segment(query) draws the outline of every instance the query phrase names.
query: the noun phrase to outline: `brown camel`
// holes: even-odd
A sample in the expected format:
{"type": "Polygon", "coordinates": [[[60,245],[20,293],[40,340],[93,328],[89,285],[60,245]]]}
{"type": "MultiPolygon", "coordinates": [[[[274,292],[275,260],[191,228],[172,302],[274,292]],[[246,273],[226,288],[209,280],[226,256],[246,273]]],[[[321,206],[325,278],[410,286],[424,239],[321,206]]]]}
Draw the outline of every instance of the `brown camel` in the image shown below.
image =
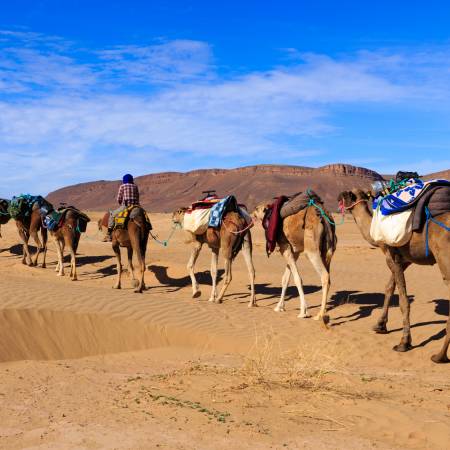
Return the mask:
{"type": "Polygon", "coordinates": [[[11,218],[8,212],[9,201],[5,199],[0,199],[0,238],[2,237],[1,232],[1,225],[3,225],[7,223],[10,219],[11,218]]]}
{"type": "Polygon", "coordinates": [[[106,212],[103,216],[103,217],[99,219],[97,223],[98,225],[98,229],[103,235],[103,242],[108,242],[111,240],[108,233],[108,222],[110,213],[106,212]]]}
{"type": "MultiPolygon", "coordinates": [[[[32,209],[26,215],[25,211],[21,212],[18,216],[14,218],[16,223],[17,229],[23,245],[23,254],[22,263],[31,266],[38,266],[39,253],[43,253],[42,269],[46,267],[47,239],[47,230],[43,225],[43,219],[41,213],[40,208],[33,205],[32,209]],[[36,244],[37,248],[35,255],[32,258],[28,243],[30,237],[32,237],[36,244]],[[40,230],[42,241],[39,238],[38,233],[40,230]]],[[[40,207],[45,207],[47,211],[54,209],[52,205],[43,198],[40,207]]]]}
{"type": "Polygon", "coordinates": [[[72,281],[77,281],[76,262],[76,254],[81,234],[81,230],[85,230],[85,226],[90,219],[84,214],[74,208],[71,208],[66,211],[63,214],[62,220],[56,230],[50,232],[55,241],[58,259],[58,262],[55,270],[58,276],[64,276],[64,265],[63,261],[65,245],[69,250],[71,258],[70,267],[70,277],[72,281]]]}
{"type": "MultiPolygon", "coordinates": [[[[232,279],[232,261],[241,249],[248,269],[250,283],[251,295],[249,307],[257,306],[255,298],[255,288],[254,284],[255,272],[252,259],[252,243],[251,234],[245,219],[238,212],[232,211],[227,211],[224,215],[219,229],[209,227],[205,233],[198,235],[186,230],[189,236],[188,242],[193,244],[192,252],[187,265],[188,271],[192,282],[193,298],[198,298],[201,294],[198,283],[195,276],[195,264],[204,243],[212,250],[211,268],[212,284],[212,289],[209,302],[222,303],[223,297],[232,279]],[[225,273],[224,282],[219,294],[217,296],[217,270],[218,258],[220,250],[225,260],[225,273]]],[[[181,208],[173,213],[172,220],[174,225],[183,228],[184,216],[187,208],[181,208]]]]}
{"type": "MultiPolygon", "coordinates": [[[[375,327],[375,331],[383,333],[387,332],[386,325],[388,317],[389,303],[396,286],[399,292],[400,306],[403,318],[403,333],[400,343],[394,347],[395,351],[404,352],[411,349],[410,316],[410,306],[407,294],[404,272],[410,264],[433,265],[437,263],[445,283],[450,289],[450,233],[435,223],[430,222],[428,231],[429,247],[429,255],[426,257],[426,234],[425,229],[413,233],[409,242],[401,247],[379,246],[386,257],[386,262],[392,274],[385,291],[385,296],[382,314],[375,327]]],[[[358,189],[342,192],[338,198],[345,208],[350,211],[362,235],[370,244],[375,245],[370,235],[370,228],[372,217],[372,212],[369,204],[371,195],[358,189]]],[[[432,356],[432,360],[437,363],[449,362],[447,355],[450,339],[450,316],[447,322],[445,341],[440,352],[432,356]]],[[[439,216],[439,221],[448,227],[450,223],[450,213],[446,213],[439,216]]]]}
{"type": "MultiPolygon", "coordinates": [[[[282,287],[280,300],[274,309],[277,312],[285,311],[285,295],[292,273],[300,298],[300,311],[298,317],[303,318],[310,317],[308,312],[302,284],[302,280],[297,267],[297,261],[301,253],[305,253],[320,277],[322,288],[322,299],[320,311],[314,318],[315,320],[324,319],[330,287],[330,266],[332,257],[336,248],[337,240],[335,233],[335,226],[327,222],[325,218],[320,216],[317,209],[311,205],[283,219],[277,239],[277,245],[287,264],[282,280],[282,287]]],[[[268,202],[257,206],[252,215],[257,219],[262,221],[267,210],[268,202]]]]}
{"type": "Polygon", "coordinates": [[[112,240],[112,247],[117,259],[117,265],[118,277],[116,282],[113,287],[115,289],[121,289],[122,264],[121,259],[120,247],[124,247],[127,249],[128,263],[128,269],[132,278],[132,283],[135,288],[134,292],[138,293],[142,293],[145,288],[144,276],[145,270],[145,258],[150,227],[145,210],[141,207],[136,206],[132,210],[124,228],[118,228],[114,229],[111,236],[112,240]],[[140,275],[137,281],[134,275],[134,269],[132,261],[133,253],[135,253],[139,264],[140,275]]]}

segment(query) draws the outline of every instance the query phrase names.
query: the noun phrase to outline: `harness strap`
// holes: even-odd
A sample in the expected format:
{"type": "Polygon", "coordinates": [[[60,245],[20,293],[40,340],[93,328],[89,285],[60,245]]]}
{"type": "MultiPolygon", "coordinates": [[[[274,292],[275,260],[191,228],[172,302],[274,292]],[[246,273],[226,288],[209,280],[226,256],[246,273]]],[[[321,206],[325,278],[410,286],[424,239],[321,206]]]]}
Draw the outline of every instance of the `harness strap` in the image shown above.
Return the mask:
{"type": "Polygon", "coordinates": [[[428,206],[425,207],[426,221],[426,225],[425,223],[426,231],[426,257],[430,256],[429,255],[429,235],[428,237],[429,229],[429,222],[431,221],[447,231],[450,231],[450,227],[448,227],[443,223],[433,218],[428,208],[428,206]]]}

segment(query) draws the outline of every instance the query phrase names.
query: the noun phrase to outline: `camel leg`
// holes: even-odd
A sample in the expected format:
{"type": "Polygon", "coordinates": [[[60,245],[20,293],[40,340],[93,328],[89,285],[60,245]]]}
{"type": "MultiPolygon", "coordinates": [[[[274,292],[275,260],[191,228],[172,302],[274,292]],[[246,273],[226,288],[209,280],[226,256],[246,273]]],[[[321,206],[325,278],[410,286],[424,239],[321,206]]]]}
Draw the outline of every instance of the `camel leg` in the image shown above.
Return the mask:
{"type": "Polygon", "coordinates": [[[291,275],[291,271],[289,267],[289,265],[287,265],[285,269],[285,271],[282,278],[282,289],[280,299],[278,303],[274,309],[275,312],[284,312],[285,310],[285,297],[287,289],[288,288],[291,275]]]}
{"type": "MultiPolygon", "coordinates": [[[[450,362],[450,360],[447,355],[448,350],[450,342],[450,313],[447,321],[446,330],[446,334],[443,345],[440,351],[436,354],[431,357],[432,361],[436,363],[446,363],[450,362]]],[[[444,281],[449,289],[449,295],[450,293],[450,268],[448,264],[448,257],[444,254],[442,256],[442,249],[433,252],[439,266],[444,281]],[[444,260],[447,259],[447,261],[444,260]]],[[[449,303],[450,301],[450,294],[449,296],[449,303]]]]}
{"type": "Polygon", "coordinates": [[[210,302],[214,302],[216,301],[217,293],[217,272],[218,260],[219,250],[217,249],[212,249],[211,264],[211,269],[212,287],[211,294],[209,300],[210,302]]]}
{"type": "Polygon", "coordinates": [[[131,243],[133,250],[136,254],[140,271],[140,276],[138,282],[138,284],[133,292],[137,293],[142,293],[145,287],[144,279],[145,267],[145,254],[143,254],[143,248],[141,247],[140,236],[140,231],[138,228],[135,233],[129,231],[129,235],[131,243]]]}
{"type": "Polygon", "coordinates": [[[42,268],[46,268],[46,260],[47,248],[47,244],[48,236],[47,229],[43,228],[41,228],[42,241],[43,245],[43,257],[42,268]]]}
{"type": "Polygon", "coordinates": [[[255,271],[252,259],[252,248],[251,243],[247,236],[243,240],[242,252],[248,271],[250,284],[251,294],[250,303],[249,301],[248,307],[254,307],[258,306],[256,302],[255,293],[255,287],[254,283],[255,279],[255,271]]]}
{"type": "Polygon", "coordinates": [[[37,248],[37,249],[35,253],[33,258],[32,256],[32,263],[33,267],[38,265],[38,261],[39,255],[43,249],[43,245],[40,240],[38,235],[38,231],[36,229],[30,228],[30,237],[32,237],[36,244],[37,248]]]}
{"type": "Polygon", "coordinates": [[[22,263],[31,266],[32,262],[29,248],[28,243],[29,239],[29,235],[27,231],[22,227],[18,229],[19,235],[22,241],[22,247],[23,251],[22,258],[22,263]]]}
{"type": "Polygon", "coordinates": [[[199,242],[195,242],[187,266],[188,272],[190,276],[192,285],[192,298],[196,298],[200,297],[201,293],[199,289],[199,285],[196,279],[195,274],[194,267],[195,269],[195,264],[197,260],[203,244],[199,242]]]}
{"type": "Polygon", "coordinates": [[[64,272],[63,255],[64,248],[60,240],[56,237],[55,238],[55,243],[57,254],[58,261],[57,264],[56,269],[58,277],[59,276],[64,276],[64,272]]]}
{"type": "Polygon", "coordinates": [[[282,250],[282,253],[293,275],[294,281],[296,285],[299,294],[300,306],[300,310],[298,318],[306,318],[310,316],[307,310],[307,305],[304,294],[301,277],[300,276],[296,262],[300,253],[294,253],[289,245],[282,250]]]}
{"type": "Polygon", "coordinates": [[[133,248],[128,246],[127,250],[128,266],[128,270],[130,274],[131,278],[132,286],[135,288],[139,285],[139,281],[136,279],[134,271],[133,260],[133,248]]]}
{"type": "Polygon", "coordinates": [[[113,286],[114,289],[121,289],[121,285],[122,267],[121,260],[120,247],[118,242],[114,240],[113,241],[112,247],[116,257],[117,268],[117,272],[118,274],[116,282],[113,286]]]}
{"type": "Polygon", "coordinates": [[[400,343],[392,349],[399,352],[405,352],[411,349],[410,317],[410,307],[409,300],[407,296],[406,283],[403,270],[403,266],[396,260],[396,256],[393,249],[389,249],[386,255],[386,260],[389,267],[394,275],[396,284],[399,292],[400,306],[403,318],[403,334],[400,343]]]}
{"type": "Polygon", "coordinates": [[[319,275],[321,279],[322,291],[322,296],[321,307],[319,312],[314,318],[314,320],[322,320],[326,312],[327,303],[330,286],[330,279],[329,266],[328,269],[322,259],[320,252],[317,252],[305,252],[308,258],[319,275]]]}
{"type": "Polygon", "coordinates": [[[71,246],[70,244],[69,249],[71,257],[71,265],[70,276],[72,281],[77,281],[76,259],[76,252],[72,244],[71,246]]]}
{"type": "Polygon", "coordinates": [[[225,294],[226,290],[230,284],[232,280],[232,259],[230,258],[226,258],[225,261],[225,267],[224,281],[220,292],[219,295],[216,300],[216,303],[222,303],[224,294],[225,294]]]}
{"type": "MultiPolygon", "coordinates": [[[[385,295],[384,299],[382,312],[376,324],[373,328],[374,331],[379,334],[386,334],[387,332],[388,312],[393,295],[395,291],[396,284],[395,282],[395,278],[392,273],[391,276],[385,288],[385,295]]],[[[407,267],[409,267],[410,263],[403,263],[403,270],[406,270],[407,267]]]]}

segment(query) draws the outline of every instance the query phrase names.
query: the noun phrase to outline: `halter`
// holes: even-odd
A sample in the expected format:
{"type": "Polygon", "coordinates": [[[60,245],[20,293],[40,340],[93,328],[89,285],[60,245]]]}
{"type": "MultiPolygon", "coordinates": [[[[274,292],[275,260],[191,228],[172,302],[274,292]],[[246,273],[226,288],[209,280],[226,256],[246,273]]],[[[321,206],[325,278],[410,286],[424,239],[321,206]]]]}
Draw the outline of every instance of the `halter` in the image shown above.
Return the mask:
{"type": "Polygon", "coordinates": [[[350,210],[354,208],[357,204],[364,202],[368,202],[370,200],[366,199],[360,199],[349,206],[345,206],[343,200],[339,201],[338,205],[339,210],[341,213],[341,214],[348,210],[350,210]]]}

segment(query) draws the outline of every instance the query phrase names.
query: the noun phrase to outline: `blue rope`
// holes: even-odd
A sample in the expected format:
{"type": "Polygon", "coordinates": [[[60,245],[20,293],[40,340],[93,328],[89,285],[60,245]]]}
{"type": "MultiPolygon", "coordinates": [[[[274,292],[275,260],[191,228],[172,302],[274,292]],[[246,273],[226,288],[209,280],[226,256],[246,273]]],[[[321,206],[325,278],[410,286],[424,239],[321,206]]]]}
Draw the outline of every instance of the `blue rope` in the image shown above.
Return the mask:
{"type": "Polygon", "coordinates": [[[429,236],[428,238],[429,222],[430,220],[447,231],[450,231],[450,227],[447,227],[446,225],[439,221],[433,218],[427,206],[425,207],[426,221],[426,257],[430,256],[429,255],[429,236]]]}
{"type": "Polygon", "coordinates": [[[314,200],[311,196],[310,189],[308,188],[306,192],[310,197],[308,204],[308,206],[312,206],[318,209],[322,217],[324,217],[327,222],[334,226],[339,226],[343,224],[345,220],[345,218],[343,215],[340,223],[337,223],[330,219],[323,209],[318,205],[316,204],[314,200]]]}
{"type": "Polygon", "coordinates": [[[168,247],[169,242],[171,238],[175,232],[177,228],[175,227],[174,227],[171,232],[167,239],[161,241],[153,235],[153,234],[150,230],[150,234],[154,241],[159,244],[165,247],[168,247]]]}

